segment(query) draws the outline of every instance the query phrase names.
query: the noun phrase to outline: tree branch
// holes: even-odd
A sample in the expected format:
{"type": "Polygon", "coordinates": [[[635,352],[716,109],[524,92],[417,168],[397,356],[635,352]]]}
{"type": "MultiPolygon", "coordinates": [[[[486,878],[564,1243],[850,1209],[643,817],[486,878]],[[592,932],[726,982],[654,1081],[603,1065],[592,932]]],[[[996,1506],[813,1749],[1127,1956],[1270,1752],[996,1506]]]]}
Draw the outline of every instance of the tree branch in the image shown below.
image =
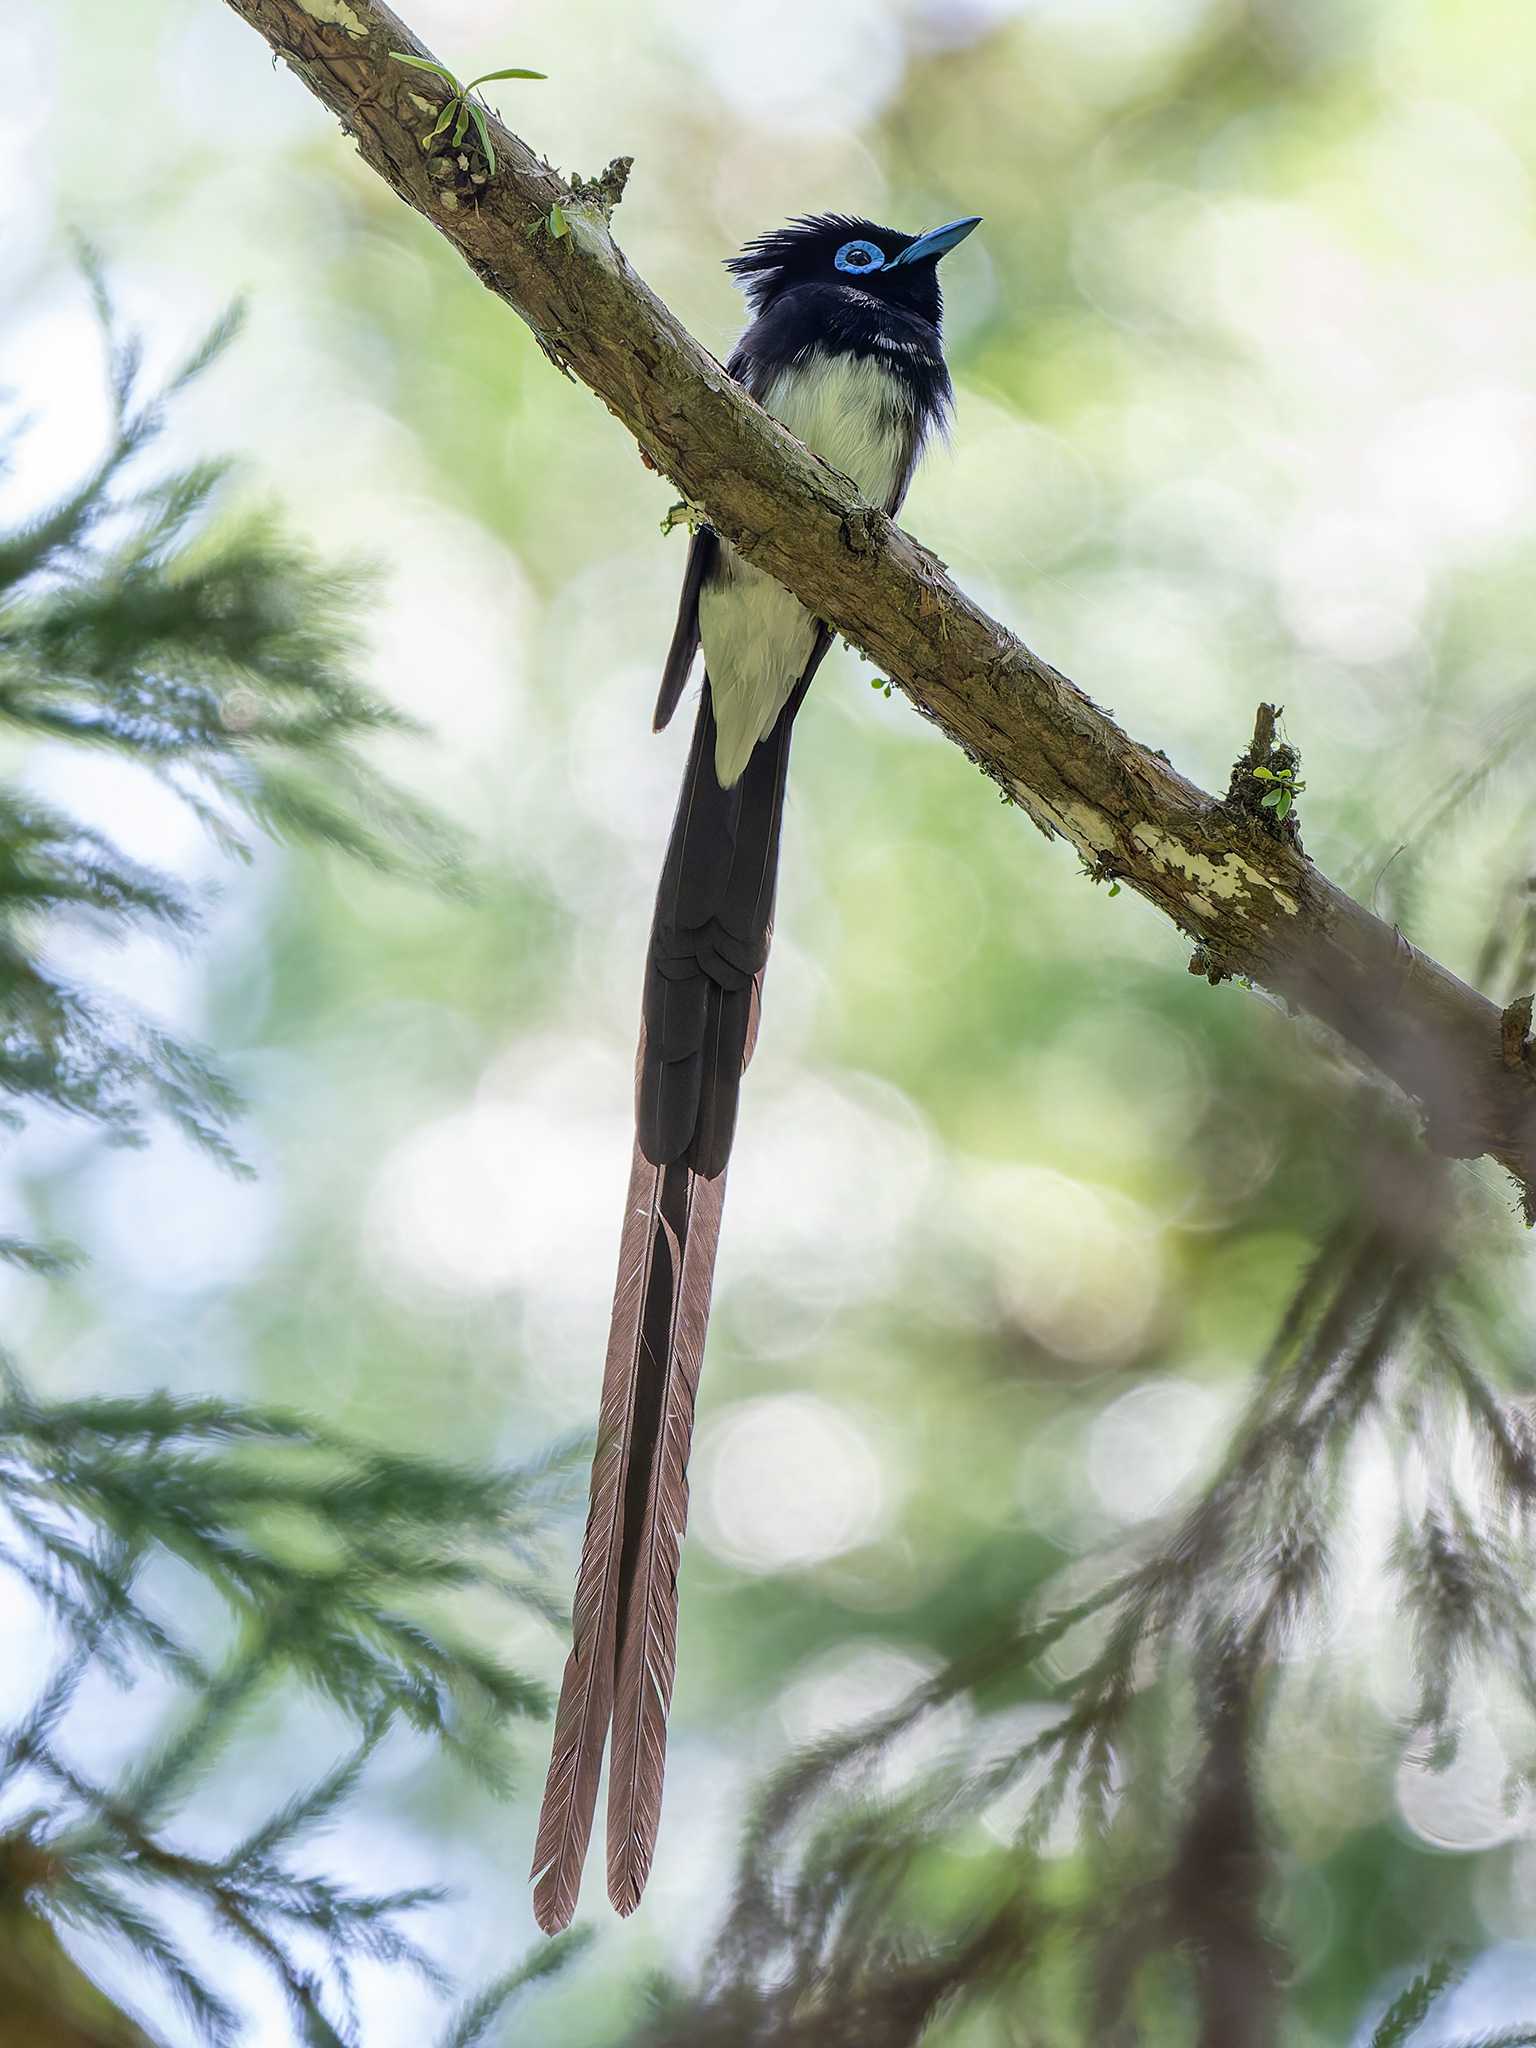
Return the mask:
{"type": "Polygon", "coordinates": [[[394,14],[374,0],[228,0],[355,136],[363,159],[456,247],[479,278],[523,318],[556,364],[593,390],[713,527],[868,655],[1047,835],[1068,838],[1099,879],[1116,879],[1154,904],[1196,944],[1191,971],[1249,977],[1334,1028],[1424,1108],[1429,1143],[1450,1156],[1493,1155],[1518,1181],[1526,1222],[1536,1222],[1536,1073],[1526,1058],[1509,1063],[1502,1011],[1346,895],[1303,855],[1293,820],[1261,808],[1252,769],[1273,761],[1272,724],[1259,730],[1226,798],[1214,798],[1125,734],[1107,714],[955,587],[941,563],[763,412],[645,286],[612,240],[607,221],[629,167],[622,159],[595,183],[570,185],[484,110],[497,161],[492,171],[472,127],[456,149],[447,130],[424,150],[449,89],[429,73],[395,63],[390,53],[428,54],[394,14]]]}

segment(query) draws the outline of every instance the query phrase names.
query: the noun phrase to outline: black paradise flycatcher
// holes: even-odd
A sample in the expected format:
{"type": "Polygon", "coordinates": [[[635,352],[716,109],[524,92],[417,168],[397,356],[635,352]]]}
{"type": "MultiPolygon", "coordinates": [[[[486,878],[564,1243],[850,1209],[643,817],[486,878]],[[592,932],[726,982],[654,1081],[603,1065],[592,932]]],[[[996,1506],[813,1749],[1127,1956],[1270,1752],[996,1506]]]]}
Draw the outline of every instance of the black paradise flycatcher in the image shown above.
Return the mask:
{"type": "MultiPolygon", "coordinates": [[[[659,889],[647,966],[637,1070],[637,1130],[603,1386],[589,1513],[574,1600],[573,1646],[565,1668],[532,1870],[538,1924],[553,1934],[573,1919],[609,1729],[608,1894],[621,1915],[635,1910],[647,1879],[657,1834],[676,1646],[677,1574],[688,1501],[687,1462],[740,1082],[754,1045],[771,933],[779,839],[792,723],[832,636],[789,592],[705,527],[693,539],[653,723],[658,731],[671,720],[701,646],[707,674],[659,889]]],[[[928,434],[945,421],[953,395],[942,351],[938,260],[979,224],[970,216],[916,237],[848,216],[806,217],[752,242],[730,263],[755,316],[726,367],[763,406],[891,516],[901,505],[928,434]]]]}

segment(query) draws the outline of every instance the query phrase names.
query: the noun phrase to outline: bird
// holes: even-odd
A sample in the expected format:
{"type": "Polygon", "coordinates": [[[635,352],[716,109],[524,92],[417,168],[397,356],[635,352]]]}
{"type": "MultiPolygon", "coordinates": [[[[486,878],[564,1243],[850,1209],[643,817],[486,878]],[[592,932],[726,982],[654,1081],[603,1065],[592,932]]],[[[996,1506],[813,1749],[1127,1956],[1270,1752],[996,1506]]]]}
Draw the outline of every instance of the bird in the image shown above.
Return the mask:
{"type": "MultiPolygon", "coordinates": [[[[797,599],[706,525],[693,534],[653,722],[659,732],[673,717],[701,651],[705,678],[658,891],[645,973],[636,1079],[636,1129],[585,1530],[573,1604],[572,1646],[564,1670],[532,1870],[535,1919],[550,1934],[574,1918],[606,1746],[609,1752],[607,1863],[609,1899],[621,1915],[639,1905],[657,1838],[676,1647],[677,1577],[688,1502],[687,1463],[741,1080],[756,1041],[772,917],[792,724],[833,636],[797,599]]],[[[942,345],[938,262],[980,224],[972,215],[915,236],[842,214],[806,215],[750,241],[726,265],[746,297],[751,320],[725,367],[765,409],[891,517],[900,509],[926,441],[947,426],[954,397],[942,345]]]]}

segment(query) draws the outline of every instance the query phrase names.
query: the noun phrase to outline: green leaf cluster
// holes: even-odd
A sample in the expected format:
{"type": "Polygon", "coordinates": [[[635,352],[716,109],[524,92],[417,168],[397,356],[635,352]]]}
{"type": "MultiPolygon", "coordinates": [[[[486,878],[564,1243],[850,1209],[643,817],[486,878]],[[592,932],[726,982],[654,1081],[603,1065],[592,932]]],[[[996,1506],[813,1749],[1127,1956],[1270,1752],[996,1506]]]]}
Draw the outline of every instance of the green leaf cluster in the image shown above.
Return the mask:
{"type": "MultiPolygon", "coordinates": [[[[503,68],[480,75],[463,86],[447,67],[414,55],[397,51],[390,53],[394,60],[439,77],[449,87],[449,95],[432,129],[421,138],[423,149],[429,151],[441,135],[451,127],[450,142],[455,149],[462,145],[472,123],[476,132],[490,172],[494,174],[496,167],[495,153],[483,113],[469,97],[482,84],[504,79],[543,80],[548,74],[518,67],[503,68]]],[[[565,232],[552,228],[552,232],[565,232]]]]}
{"type": "MultiPolygon", "coordinates": [[[[348,2048],[360,2038],[352,1977],[360,1961],[410,1969],[445,1990],[444,1972],[408,1930],[408,1916],[442,1896],[434,1886],[357,1887],[323,1873],[313,1841],[357,1796],[384,1741],[422,1739],[499,1792],[507,1787],[506,1730],[549,1709],[544,1688],[483,1647],[469,1614],[520,1612],[558,1621],[545,1590],[541,1537],[574,1477],[568,1443],[520,1469],[494,1471],[383,1451],[284,1411],[229,1400],[150,1393],[48,1401],[0,1351],[0,1562],[53,1622],[59,1655],[0,1750],[0,2038],[153,2044],[77,1966],[63,1937],[106,1938],[161,1981],[209,2048],[235,2041],[244,2023],[220,1982],[218,1948],[189,1940],[174,1903],[202,1908],[207,1933],[253,1954],[284,1991],[296,2038],[316,2048],[348,2048]],[[240,1730],[304,1694],[346,1731],[343,1754],[216,1851],[187,1847],[187,1822],[209,1834],[203,1786],[240,1730]],[[151,1743],[123,1767],[99,1773],[81,1762],[81,1699],[99,1686],[164,1689],[171,1703],[151,1743]],[[176,1574],[202,1588],[204,1604],[165,1599],[176,1574]]],[[[0,537],[0,728],[17,740],[107,752],[134,763],[188,805],[228,857],[250,859],[254,830],[346,854],[384,872],[449,881],[456,873],[452,837],[369,763],[365,743],[406,723],[356,679],[356,616],[366,579],[319,563],[267,516],[220,515],[218,462],[146,480],[140,466],[176,396],[217,361],[239,326],[226,315],[160,387],[145,390],[139,341],[118,331],[99,269],[87,262],[110,368],[110,442],[76,491],[0,537]]],[[[132,860],[101,821],[38,801],[13,779],[0,782],[0,1119],[15,1130],[36,1106],[90,1123],[117,1144],[141,1144],[156,1113],[237,1171],[230,1126],[240,1104],[209,1055],[52,964],[56,938],[69,927],[196,940],[203,905],[182,879],[132,860]]],[[[522,1992],[565,1965],[580,1939],[546,1946],[473,1996],[448,2023],[443,2048],[470,2048],[522,1992]]],[[[0,1261],[46,1279],[73,1263],[71,1250],[4,1235],[0,1261]]]]}

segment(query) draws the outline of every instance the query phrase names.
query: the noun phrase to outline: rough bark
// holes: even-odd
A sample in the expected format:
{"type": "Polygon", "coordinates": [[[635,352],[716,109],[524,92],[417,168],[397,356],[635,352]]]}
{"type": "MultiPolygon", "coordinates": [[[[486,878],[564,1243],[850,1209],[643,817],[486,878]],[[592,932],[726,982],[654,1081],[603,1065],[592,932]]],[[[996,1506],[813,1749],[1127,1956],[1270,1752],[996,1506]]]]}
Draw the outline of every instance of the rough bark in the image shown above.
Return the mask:
{"type": "Polygon", "coordinates": [[[497,161],[492,171],[471,129],[462,145],[421,146],[448,92],[437,78],[393,61],[391,51],[430,55],[389,9],[370,0],[228,0],[354,135],[364,160],[458,249],[478,277],[526,321],[554,362],[597,394],[701,515],[874,661],[1046,834],[1068,838],[1099,880],[1115,879],[1151,902],[1194,942],[1191,971],[1251,978],[1332,1027],[1424,1108],[1428,1141],[1451,1156],[1492,1155],[1516,1178],[1527,1222],[1536,1220],[1536,1066],[1527,1040],[1512,1049],[1509,1016],[1328,881],[1304,853],[1293,825],[1260,808],[1252,768],[1276,763],[1263,723],[1225,798],[1212,797],[1129,736],[1100,708],[959,590],[938,560],[770,419],[644,285],[613,241],[608,222],[629,166],[619,159],[599,181],[568,183],[485,111],[497,161]]]}

